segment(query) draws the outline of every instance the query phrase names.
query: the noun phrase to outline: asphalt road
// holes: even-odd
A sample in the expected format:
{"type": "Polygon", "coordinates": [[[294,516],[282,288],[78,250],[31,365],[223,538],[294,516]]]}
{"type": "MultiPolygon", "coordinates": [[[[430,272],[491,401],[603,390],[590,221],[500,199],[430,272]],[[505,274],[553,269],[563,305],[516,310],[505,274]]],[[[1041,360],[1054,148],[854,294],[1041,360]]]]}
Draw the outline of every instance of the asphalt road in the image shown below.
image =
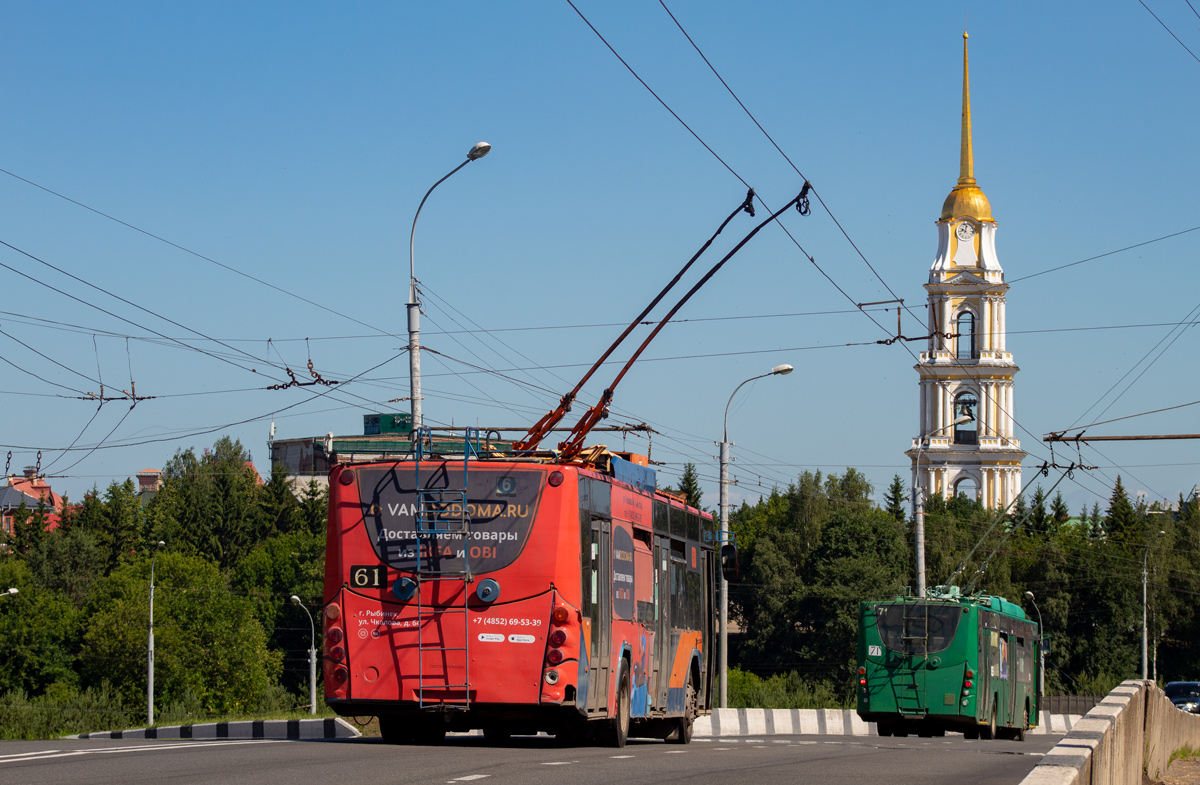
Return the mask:
{"type": "Polygon", "coordinates": [[[546,736],[518,738],[503,746],[489,746],[482,737],[450,737],[439,747],[391,746],[374,737],[343,741],[125,740],[69,740],[0,743],[0,783],[18,785],[132,783],[286,785],[298,783],[476,783],[482,785],[607,785],[611,783],[655,785],[691,781],[729,785],[791,785],[798,782],[864,785],[895,785],[899,783],[988,783],[1016,785],[1061,736],[1030,736],[1028,742],[972,741],[954,735],[934,739],[806,736],[695,740],[687,746],[632,739],[625,749],[598,747],[561,748],[546,736]]]}

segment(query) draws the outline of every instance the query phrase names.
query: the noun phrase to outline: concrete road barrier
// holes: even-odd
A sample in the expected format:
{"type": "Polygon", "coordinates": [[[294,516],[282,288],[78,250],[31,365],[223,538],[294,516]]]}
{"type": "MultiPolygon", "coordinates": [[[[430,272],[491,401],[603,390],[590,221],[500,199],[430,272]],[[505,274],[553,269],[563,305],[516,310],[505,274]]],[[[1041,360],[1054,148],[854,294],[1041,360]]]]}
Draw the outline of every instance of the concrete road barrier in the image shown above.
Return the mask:
{"type": "MultiPolygon", "coordinates": [[[[854,710],[814,709],[747,709],[713,709],[710,715],[697,718],[693,731],[696,737],[723,737],[791,734],[820,735],[878,736],[875,723],[865,723],[854,710]]],[[[1051,734],[1068,733],[1080,719],[1080,715],[1053,714],[1042,712],[1040,725],[1029,732],[1033,734],[1051,734]]]]}
{"type": "Polygon", "coordinates": [[[1052,749],[1023,781],[1021,785],[1141,785],[1145,776],[1155,781],[1160,780],[1167,767],[1172,753],[1184,747],[1200,747],[1200,716],[1188,714],[1175,708],[1153,681],[1129,680],[1117,687],[1075,725],[1061,742],[1052,749]]]}
{"type": "Polygon", "coordinates": [[[314,739],[354,738],[361,735],[358,730],[341,718],[324,718],[321,719],[240,721],[154,727],[130,730],[97,732],[65,737],[85,739],[314,739]]]}

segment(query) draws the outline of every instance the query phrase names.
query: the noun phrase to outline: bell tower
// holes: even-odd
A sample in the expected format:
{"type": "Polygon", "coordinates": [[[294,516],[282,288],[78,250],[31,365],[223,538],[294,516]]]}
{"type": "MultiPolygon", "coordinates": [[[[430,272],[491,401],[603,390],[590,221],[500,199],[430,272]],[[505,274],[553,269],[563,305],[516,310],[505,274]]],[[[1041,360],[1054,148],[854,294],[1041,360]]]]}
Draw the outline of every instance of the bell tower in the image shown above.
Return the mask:
{"type": "Polygon", "coordinates": [[[1020,491],[1022,451],[1014,427],[1014,376],[1019,370],[1006,346],[1006,293],[1008,288],[995,250],[996,224],[987,198],[974,177],[967,49],[967,35],[964,31],[962,116],[959,179],[944,202],[937,224],[938,249],[926,283],[930,340],[916,367],[920,389],[919,432],[906,454],[911,458],[915,507],[921,503],[920,494],[941,493],[946,499],[963,492],[995,510],[1006,507],[1020,491]]]}

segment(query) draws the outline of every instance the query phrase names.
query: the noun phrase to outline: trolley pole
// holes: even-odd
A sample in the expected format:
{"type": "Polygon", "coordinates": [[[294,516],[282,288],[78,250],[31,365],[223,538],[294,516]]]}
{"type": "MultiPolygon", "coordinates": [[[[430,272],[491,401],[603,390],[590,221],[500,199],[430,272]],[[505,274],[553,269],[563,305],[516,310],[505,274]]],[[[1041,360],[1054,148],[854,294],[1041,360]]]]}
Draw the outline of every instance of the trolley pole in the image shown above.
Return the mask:
{"type": "Polygon", "coordinates": [[[1154,538],[1147,542],[1144,553],[1143,566],[1143,618],[1141,652],[1141,680],[1148,680],[1148,625],[1147,621],[1148,613],[1148,555],[1151,545],[1160,537],[1165,535],[1165,531],[1159,531],[1154,538]]]}
{"type": "MultiPolygon", "coordinates": [[[[719,618],[719,708],[728,708],[728,583],[722,570],[719,588],[719,601],[720,605],[719,618]]],[[[717,545],[718,552],[728,538],[728,483],[729,443],[724,437],[720,445],[719,504],[719,541],[717,545]]]]}
{"type": "Polygon", "coordinates": [[[164,541],[158,541],[152,554],[152,566],[149,589],[148,649],[147,654],[148,669],[147,688],[147,727],[154,726],[154,587],[154,580],[157,551],[166,545],[164,541]]]}

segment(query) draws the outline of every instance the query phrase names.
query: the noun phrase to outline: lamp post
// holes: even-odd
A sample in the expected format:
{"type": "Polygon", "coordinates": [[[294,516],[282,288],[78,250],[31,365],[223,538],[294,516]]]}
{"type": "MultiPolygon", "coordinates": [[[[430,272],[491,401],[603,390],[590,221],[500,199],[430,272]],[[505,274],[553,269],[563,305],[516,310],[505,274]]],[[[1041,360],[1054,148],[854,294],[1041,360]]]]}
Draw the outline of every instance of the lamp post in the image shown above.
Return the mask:
{"type": "Polygon", "coordinates": [[[1147,595],[1148,573],[1148,553],[1152,544],[1160,537],[1166,533],[1160,530],[1155,537],[1147,542],[1144,553],[1143,566],[1143,618],[1141,664],[1141,678],[1144,680],[1148,679],[1148,631],[1147,616],[1148,608],[1147,595]]]}
{"type": "Polygon", "coordinates": [[[420,321],[420,303],[418,299],[415,273],[414,250],[415,230],[419,216],[425,202],[436,187],[471,162],[486,156],[491,151],[491,145],[485,142],[479,142],[470,149],[465,160],[443,177],[433,184],[421,201],[415,214],[410,237],[410,282],[407,306],[407,317],[410,363],[411,426],[414,432],[422,425],[420,378],[420,345],[419,341],[420,321]]]}
{"type": "Polygon", "coordinates": [[[1038,615],[1039,621],[1039,633],[1038,654],[1039,658],[1038,671],[1038,711],[1040,711],[1040,702],[1044,693],[1044,663],[1045,633],[1040,612],[1035,600],[1035,595],[1030,591],[1026,591],[1025,596],[1029,599],[1038,615]]]}
{"type": "Polygon", "coordinates": [[[916,480],[913,485],[914,527],[916,559],[916,593],[919,598],[923,598],[926,594],[925,536],[924,521],[923,490],[921,483],[920,455],[922,450],[927,446],[929,438],[948,428],[973,421],[973,415],[968,411],[958,417],[953,421],[930,432],[919,442],[916,457],[916,480]]]}
{"type": "Polygon", "coordinates": [[[311,614],[301,600],[297,595],[291,595],[290,599],[292,603],[302,608],[308,616],[310,621],[309,677],[310,709],[310,715],[316,715],[316,660],[315,637],[315,625],[311,614]]]}
{"type": "MultiPolygon", "coordinates": [[[[747,383],[768,376],[789,374],[795,369],[789,363],[774,366],[769,372],[751,377],[740,383],[733,391],[725,408],[722,438],[719,456],[720,463],[719,486],[719,519],[718,548],[728,540],[728,467],[729,461],[728,418],[729,408],[738,391],[747,383]]],[[[719,686],[720,708],[727,708],[728,634],[728,583],[722,572],[720,581],[719,600],[720,611],[719,622],[719,686]]]]}
{"type": "Polygon", "coordinates": [[[15,595],[19,593],[17,588],[13,587],[9,587],[4,593],[0,594],[0,598],[15,595]]]}
{"type": "Polygon", "coordinates": [[[153,726],[154,721],[154,580],[157,551],[165,546],[165,541],[158,541],[153,552],[149,591],[148,657],[147,706],[147,727],[153,726]]]}

